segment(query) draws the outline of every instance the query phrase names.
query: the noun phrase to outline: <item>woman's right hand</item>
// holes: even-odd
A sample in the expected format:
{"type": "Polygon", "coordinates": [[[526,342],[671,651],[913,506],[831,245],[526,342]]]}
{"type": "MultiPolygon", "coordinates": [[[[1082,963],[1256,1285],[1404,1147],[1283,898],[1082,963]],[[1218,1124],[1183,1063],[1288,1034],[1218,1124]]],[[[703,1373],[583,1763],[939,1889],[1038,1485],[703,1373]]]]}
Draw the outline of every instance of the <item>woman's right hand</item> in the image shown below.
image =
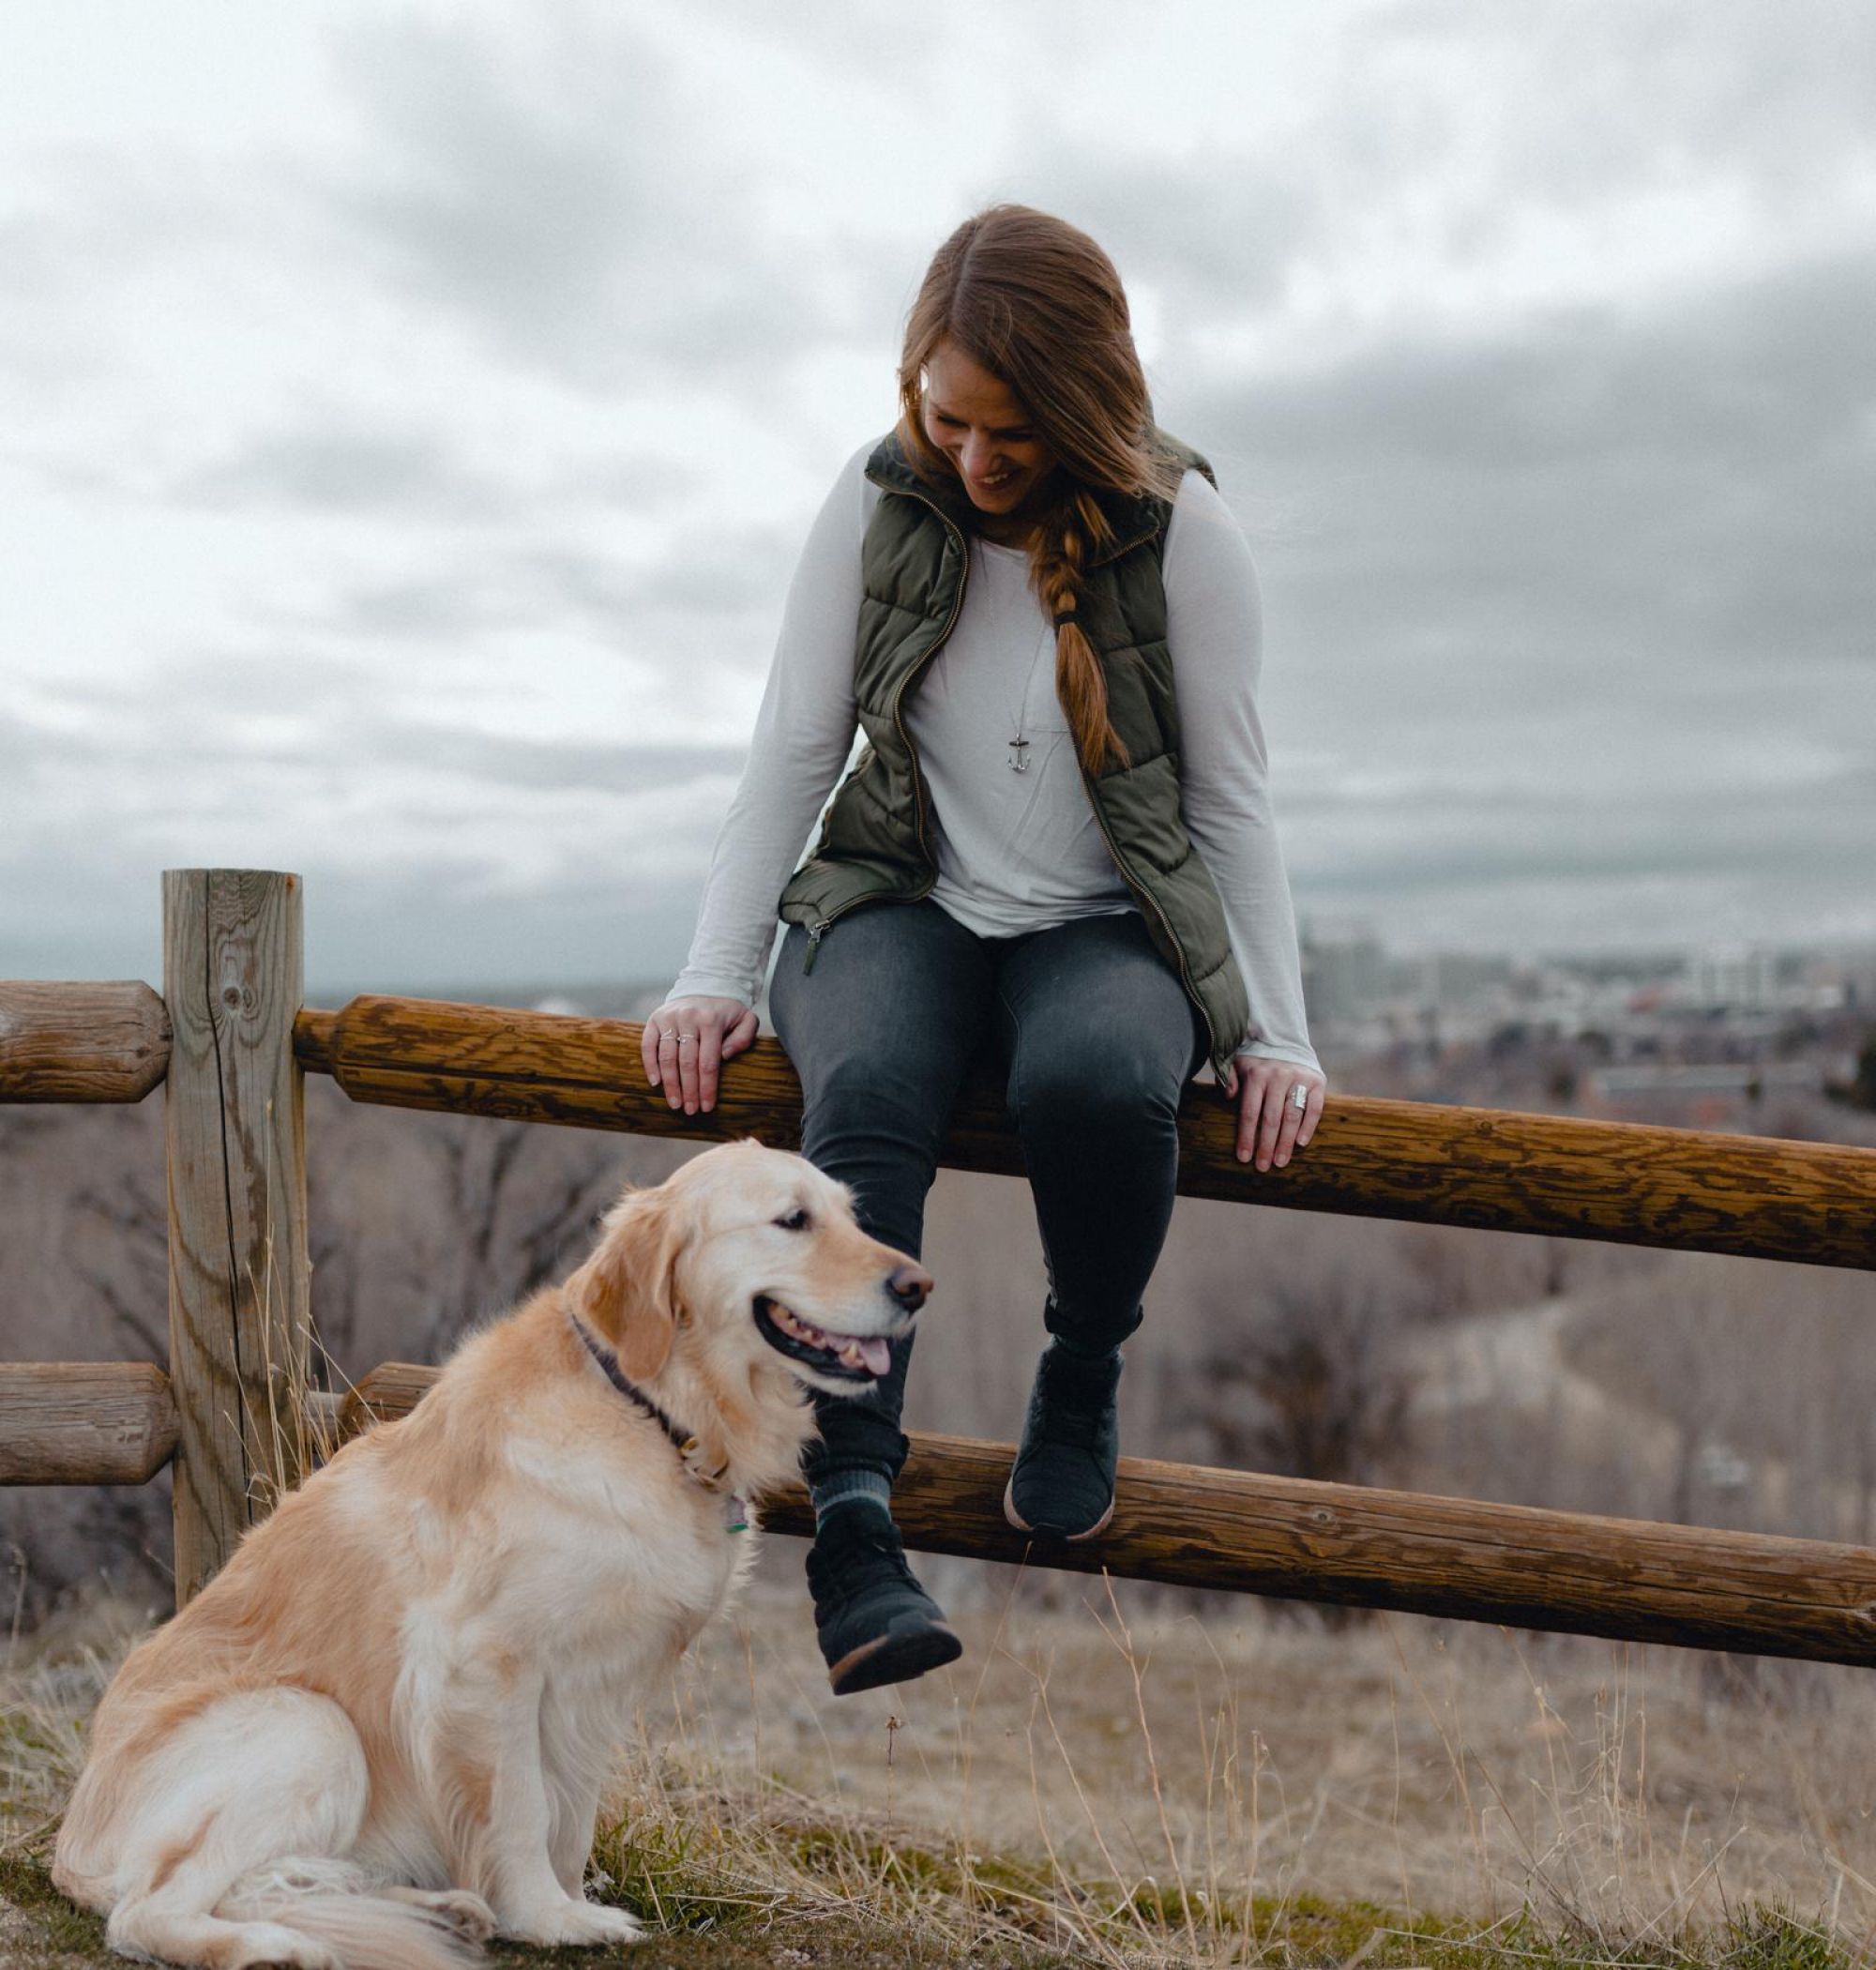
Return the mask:
{"type": "Polygon", "coordinates": [[[682,1107],[688,1115],[712,1109],[717,1101],[719,1063],[749,1047],[760,1025],[754,1009],[733,998],[687,994],[666,1002],[644,1022],[642,1041],[642,1058],[650,1085],[664,1088],[671,1108],[682,1107]]]}

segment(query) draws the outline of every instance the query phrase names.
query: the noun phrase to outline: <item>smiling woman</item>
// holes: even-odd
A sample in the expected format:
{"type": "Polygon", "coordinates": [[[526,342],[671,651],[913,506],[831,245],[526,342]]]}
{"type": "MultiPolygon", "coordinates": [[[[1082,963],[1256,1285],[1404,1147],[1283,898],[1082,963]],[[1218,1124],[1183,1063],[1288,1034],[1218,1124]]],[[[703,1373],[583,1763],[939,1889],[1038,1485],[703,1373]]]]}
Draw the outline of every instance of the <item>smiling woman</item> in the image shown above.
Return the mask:
{"type": "Polygon", "coordinates": [[[923,427],[931,444],[947,459],[980,516],[979,530],[987,538],[1019,545],[1035,522],[1024,510],[1040,503],[1038,495],[1055,470],[1056,461],[1011,388],[947,337],[937,342],[924,364],[923,427]]]}
{"type": "MultiPolygon", "coordinates": [[[[1305,1026],[1293,912],[1272,823],[1257,702],[1261,618],[1249,553],[1201,457],[1155,425],[1118,276],[1096,242],[1057,218],[1008,205],[970,219],[938,250],[909,315],[899,367],[897,428],[855,452],[825,502],[796,572],[745,778],[719,836],[688,963],[643,1035],[646,1076],[690,1113],[715,1103],[720,1062],[747,1047],[777,914],[790,925],[771,989],[772,1013],[804,1085],[803,1151],[848,1186],[870,1234],[914,1256],[949,1112],[967,1064],[983,1052],[997,1059],[1023,1146],[1050,1280],[1043,1351],[1004,1507],[1011,1524],[1043,1538],[1094,1539],[1112,1515],[1120,1361],[1171,1220],[1182,1089],[1206,1063],[1238,1111],[1239,1156],[1268,1169],[1310,1141],[1325,1085],[1305,1026]],[[866,740],[799,868],[795,852],[846,762],[857,728],[866,740]]],[[[837,1692],[905,1679],[952,1659],[960,1644],[905,1564],[889,1501],[907,1444],[899,1425],[911,1337],[859,1356],[872,1386],[847,1402],[818,1402],[821,1438],[807,1459],[818,1525],[809,1562],[820,1643],[837,1692]]]]}

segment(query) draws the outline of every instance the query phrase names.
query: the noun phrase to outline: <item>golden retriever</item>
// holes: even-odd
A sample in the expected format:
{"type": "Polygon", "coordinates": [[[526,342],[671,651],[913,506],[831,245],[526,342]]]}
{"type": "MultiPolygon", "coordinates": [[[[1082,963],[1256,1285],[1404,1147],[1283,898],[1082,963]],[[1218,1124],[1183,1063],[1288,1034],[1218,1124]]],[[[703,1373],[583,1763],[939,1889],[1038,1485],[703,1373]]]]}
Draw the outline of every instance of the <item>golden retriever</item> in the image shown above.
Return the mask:
{"type": "Polygon", "coordinates": [[[73,1900],[108,1916],[107,1940],[121,1953],[228,1970],[263,1962],[320,1970],[448,1970],[491,1933],[544,1945],[628,1944],[641,1933],[633,1917],[582,1895],[601,1785],[635,1706],[727,1599],[750,1563],[742,1506],[788,1480],[812,1428],[809,1391],[869,1388],[931,1286],[923,1269],[857,1229],[846,1189],[803,1160],[749,1140],[706,1151],[658,1188],[628,1191],[608,1215],[598,1249],[570,1277],[465,1341],[413,1414],[354,1440],[247,1536],[217,1580],[130,1654],[105,1693],[55,1851],[54,1879],[73,1900]]]}

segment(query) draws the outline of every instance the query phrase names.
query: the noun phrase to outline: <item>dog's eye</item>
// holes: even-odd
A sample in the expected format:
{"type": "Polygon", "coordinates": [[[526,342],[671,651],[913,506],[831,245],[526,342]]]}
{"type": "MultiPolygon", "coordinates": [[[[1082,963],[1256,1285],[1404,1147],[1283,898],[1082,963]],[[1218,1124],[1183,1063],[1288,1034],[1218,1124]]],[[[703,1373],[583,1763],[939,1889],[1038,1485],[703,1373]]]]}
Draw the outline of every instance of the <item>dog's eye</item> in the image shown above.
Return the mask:
{"type": "Polygon", "coordinates": [[[805,1207],[798,1206],[790,1212],[773,1220],[778,1227],[793,1231],[800,1231],[808,1229],[810,1222],[809,1214],[805,1207]]]}

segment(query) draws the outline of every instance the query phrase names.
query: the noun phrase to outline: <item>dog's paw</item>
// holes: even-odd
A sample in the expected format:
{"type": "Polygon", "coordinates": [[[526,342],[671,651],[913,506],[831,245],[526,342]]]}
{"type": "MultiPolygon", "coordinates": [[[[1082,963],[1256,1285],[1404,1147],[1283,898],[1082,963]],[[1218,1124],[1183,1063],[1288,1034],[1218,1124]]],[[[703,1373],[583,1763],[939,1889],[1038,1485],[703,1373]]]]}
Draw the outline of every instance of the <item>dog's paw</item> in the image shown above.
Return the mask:
{"type": "Polygon", "coordinates": [[[259,1970],[259,1966],[281,1966],[281,1970],[346,1970],[338,1952],[300,1932],[270,1922],[241,1924],[219,1961],[230,1970],[259,1970]]]}
{"type": "Polygon", "coordinates": [[[462,1941],[472,1944],[484,1943],[494,1933],[498,1923],[492,1908],[480,1896],[466,1890],[431,1891],[407,1887],[380,1890],[392,1899],[422,1908],[447,1925],[462,1941]]]}
{"type": "Polygon", "coordinates": [[[516,1924],[502,1926],[500,1932],[505,1938],[546,1946],[630,1945],[642,1940],[644,1932],[638,1919],[624,1910],[572,1900],[516,1924]]]}

